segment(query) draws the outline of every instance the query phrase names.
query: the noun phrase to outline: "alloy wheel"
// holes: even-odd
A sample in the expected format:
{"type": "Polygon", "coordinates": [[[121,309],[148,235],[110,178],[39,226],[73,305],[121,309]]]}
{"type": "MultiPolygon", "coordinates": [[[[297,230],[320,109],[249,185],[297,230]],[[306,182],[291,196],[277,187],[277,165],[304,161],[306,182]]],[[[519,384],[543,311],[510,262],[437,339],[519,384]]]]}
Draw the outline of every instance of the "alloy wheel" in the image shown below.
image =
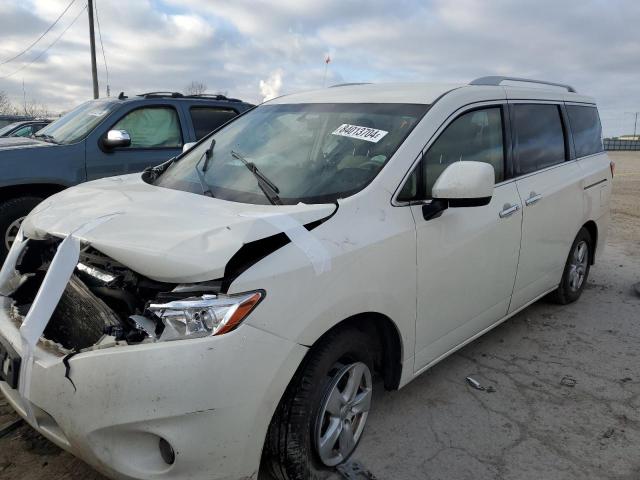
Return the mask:
{"type": "Polygon", "coordinates": [[[333,377],[318,413],[315,438],[317,452],[322,462],[327,466],[335,466],[346,460],[356,447],[363,432],[371,405],[372,393],[372,378],[370,370],[362,361],[340,367],[333,377]]]}
{"type": "Polygon", "coordinates": [[[20,227],[25,218],[26,217],[20,217],[10,224],[5,233],[5,247],[8,251],[11,247],[17,237],[20,227]]]}
{"type": "Polygon", "coordinates": [[[569,288],[575,292],[580,289],[584,281],[588,265],[589,255],[589,247],[587,241],[581,240],[575,247],[569,265],[569,288]]]}

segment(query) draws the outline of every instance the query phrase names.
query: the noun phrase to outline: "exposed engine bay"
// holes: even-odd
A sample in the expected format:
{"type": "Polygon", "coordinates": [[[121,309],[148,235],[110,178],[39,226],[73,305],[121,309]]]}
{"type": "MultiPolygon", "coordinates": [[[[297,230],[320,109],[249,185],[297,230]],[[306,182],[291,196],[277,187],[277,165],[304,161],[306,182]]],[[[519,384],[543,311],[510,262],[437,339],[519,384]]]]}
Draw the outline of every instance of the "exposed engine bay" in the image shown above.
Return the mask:
{"type": "MultiPolygon", "coordinates": [[[[215,298],[220,291],[221,282],[216,281],[190,285],[180,285],[157,282],[140,275],[89,246],[81,249],[79,261],[44,331],[43,338],[60,346],[62,352],[81,351],[106,341],[130,344],[177,338],[176,332],[170,332],[163,318],[164,312],[175,311],[173,302],[184,300],[200,301],[215,298]]],[[[11,296],[14,302],[13,316],[19,323],[24,319],[36,297],[61,241],[55,237],[39,241],[31,240],[16,263],[16,272],[22,276],[20,285],[11,296]]],[[[207,333],[206,328],[202,328],[203,334],[207,333]]]]}

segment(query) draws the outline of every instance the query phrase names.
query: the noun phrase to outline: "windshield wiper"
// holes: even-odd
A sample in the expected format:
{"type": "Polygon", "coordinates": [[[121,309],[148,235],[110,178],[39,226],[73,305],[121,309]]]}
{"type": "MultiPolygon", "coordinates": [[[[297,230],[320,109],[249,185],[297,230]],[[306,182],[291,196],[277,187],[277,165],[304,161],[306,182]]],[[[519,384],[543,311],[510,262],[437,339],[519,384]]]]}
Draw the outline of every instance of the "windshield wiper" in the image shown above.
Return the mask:
{"type": "Polygon", "coordinates": [[[204,152],[205,160],[205,161],[202,168],[202,172],[205,173],[208,169],[211,160],[213,156],[213,153],[216,143],[215,137],[211,142],[210,147],[204,152]]]}
{"type": "Polygon", "coordinates": [[[241,161],[257,179],[258,185],[272,205],[283,205],[278,195],[280,192],[277,186],[264,175],[253,162],[249,162],[239,153],[233,150],[229,153],[236,159],[241,161]]]}
{"type": "Polygon", "coordinates": [[[209,186],[206,181],[203,171],[199,170],[199,165],[205,157],[204,154],[198,161],[195,165],[195,171],[198,177],[204,196],[208,196],[214,198],[214,196],[209,186]]]}
{"type": "Polygon", "coordinates": [[[40,139],[40,138],[47,142],[56,144],[60,144],[52,135],[44,134],[35,134],[34,137],[40,139]]]}

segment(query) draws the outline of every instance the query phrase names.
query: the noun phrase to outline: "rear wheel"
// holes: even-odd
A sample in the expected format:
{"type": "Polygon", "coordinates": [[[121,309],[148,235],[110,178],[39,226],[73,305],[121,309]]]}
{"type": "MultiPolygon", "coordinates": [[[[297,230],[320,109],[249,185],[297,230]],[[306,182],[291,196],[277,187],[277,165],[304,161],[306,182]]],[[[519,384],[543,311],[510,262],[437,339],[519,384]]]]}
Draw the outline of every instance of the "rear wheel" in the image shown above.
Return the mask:
{"type": "Polygon", "coordinates": [[[280,480],[325,479],[336,466],[346,461],[353,453],[362,437],[371,405],[373,391],[372,374],[371,338],[365,333],[350,327],[332,332],[310,351],[289,385],[273,417],[266,439],[264,465],[274,477],[280,480]]]}
{"type": "Polygon", "coordinates": [[[24,219],[31,211],[36,206],[42,201],[42,198],[25,196],[11,199],[0,203],[0,265],[5,259],[7,254],[17,235],[21,224],[24,219]]]}
{"type": "Polygon", "coordinates": [[[592,253],[592,240],[590,234],[586,229],[582,228],[578,233],[573,243],[566,262],[562,278],[558,288],[553,294],[553,299],[560,304],[566,304],[574,302],[580,297],[585,287],[590,269],[592,253]]]}

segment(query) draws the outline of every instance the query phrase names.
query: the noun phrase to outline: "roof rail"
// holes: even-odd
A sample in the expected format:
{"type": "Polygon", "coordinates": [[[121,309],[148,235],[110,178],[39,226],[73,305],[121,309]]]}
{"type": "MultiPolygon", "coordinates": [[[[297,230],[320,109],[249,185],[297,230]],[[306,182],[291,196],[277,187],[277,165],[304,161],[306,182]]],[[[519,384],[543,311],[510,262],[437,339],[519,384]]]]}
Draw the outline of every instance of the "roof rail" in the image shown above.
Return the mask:
{"type": "Polygon", "coordinates": [[[242,100],[234,98],[229,98],[224,95],[220,94],[213,94],[201,93],[203,94],[185,95],[184,98],[195,98],[210,99],[224,101],[237,102],[241,102],[242,100]]]}
{"type": "Polygon", "coordinates": [[[157,91],[155,92],[150,92],[138,94],[137,96],[147,98],[162,97],[179,98],[183,97],[183,94],[176,92],[161,91],[157,91]]]}
{"type": "Polygon", "coordinates": [[[559,87],[566,88],[568,92],[576,93],[576,90],[572,86],[564,84],[546,81],[531,79],[515,77],[501,76],[487,76],[478,78],[470,82],[469,85],[478,85],[499,86],[504,81],[511,81],[540,84],[559,87]]]}
{"type": "Polygon", "coordinates": [[[340,87],[349,86],[364,85],[372,83],[370,82],[353,82],[349,83],[344,83],[332,85],[327,88],[336,88],[340,87]]]}

